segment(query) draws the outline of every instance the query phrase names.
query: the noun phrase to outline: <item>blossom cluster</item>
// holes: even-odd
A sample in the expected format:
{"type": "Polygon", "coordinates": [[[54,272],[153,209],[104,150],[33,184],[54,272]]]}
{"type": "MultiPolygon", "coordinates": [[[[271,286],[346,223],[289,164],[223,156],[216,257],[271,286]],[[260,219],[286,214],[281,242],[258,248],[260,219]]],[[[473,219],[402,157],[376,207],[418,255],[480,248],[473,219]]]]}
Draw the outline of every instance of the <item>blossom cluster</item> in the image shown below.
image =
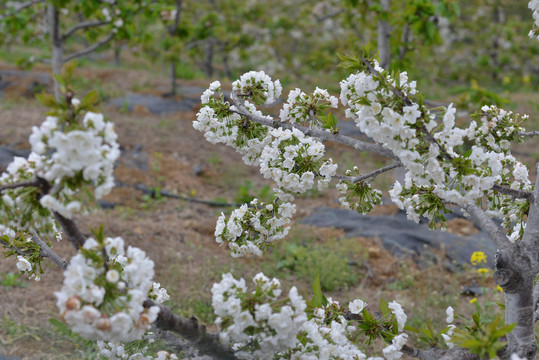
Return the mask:
{"type": "Polygon", "coordinates": [[[82,210],[83,203],[72,199],[73,192],[78,190],[83,183],[95,187],[95,198],[99,199],[110,191],[114,185],[113,170],[114,163],[120,155],[119,146],[116,140],[117,136],[114,131],[113,124],[105,121],[102,114],[87,112],[81,121],[64,122],[54,116],[48,116],[40,127],[33,127],[29,140],[34,153],[42,156],[42,160],[35,167],[35,174],[46,180],[53,186],[53,190],[41,198],[41,203],[44,207],[56,211],[65,217],[71,218],[73,212],[82,210]]]}
{"type": "Polygon", "coordinates": [[[297,88],[289,93],[287,103],[285,103],[280,111],[280,118],[283,122],[287,121],[293,124],[307,125],[308,122],[310,127],[315,128],[320,127],[320,121],[317,117],[317,115],[325,114],[326,111],[329,107],[334,108],[338,108],[338,99],[335,97],[330,95],[327,90],[318,88],[316,88],[312,95],[308,95],[299,89],[297,88]]]}
{"type": "Polygon", "coordinates": [[[169,297],[157,284],[153,284],[154,264],[141,249],[129,246],[126,251],[122,237],[99,239],[88,238],[84,245],[71,260],[64,274],[64,281],[61,291],[55,293],[59,310],[63,320],[76,332],[89,339],[117,342],[127,342],[140,339],[156,318],[159,311],[157,306],[144,309],[143,302],[153,294],[156,301],[165,300],[169,297]]]}
{"type": "MultiPolygon", "coordinates": [[[[243,161],[249,165],[259,166],[261,174],[266,178],[272,179],[276,184],[274,191],[277,197],[273,204],[251,204],[254,209],[250,210],[245,206],[234,211],[227,222],[224,215],[219,218],[215,235],[219,243],[228,242],[234,256],[241,256],[247,253],[262,254],[262,250],[270,243],[285,236],[288,230],[284,225],[288,224],[296,209],[291,203],[295,194],[303,193],[317,185],[319,190],[325,189],[336,172],[337,166],[331,159],[325,159],[325,146],[318,140],[306,135],[297,129],[270,128],[238,114],[239,109],[224,100],[220,83],[216,81],[210,84],[209,88],[201,96],[202,107],[193,124],[194,128],[204,133],[205,139],[212,143],[222,143],[232,147],[243,155],[243,161]]],[[[251,101],[258,105],[272,103],[282,90],[279,81],[274,82],[263,72],[249,72],[233,83],[233,90],[241,97],[247,98],[242,105],[251,115],[273,122],[271,117],[263,115],[251,101]]],[[[337,99],[330,96],[325,90],[317,89],[313,96],[320,109],[336,105],[337,99]]],[[[289,112],[296,106],[300,106],[298,101],[293,107],[290,103],[289,112]]]]}
{"type": "MultiPolygon", "coordinates": [[[[348,107],[345,115],[352,117],[361,131],[389,149],[399,158],[407,171],[404,183],[396,182],[390,193],[392,199],[401,209],[405,209],[410,220],[419,221],[420,215],[429,218],[431,227],[435,227],[437,221],[444,222],[448,203],[463,206],[476,202],[485,195],[489,196],[490,215],[504,217],[507,228],[522,236],[523,206],[511,205],[513,199],[493,190],[494,184],[502,185],[521,190],[530,190],[527,169],[510,154],[509,147],[510,141],[515,140],[523,129],[520,124],[528,118],[487,105],[474,117],[478,120],[470,123],[468,128],[462,129],[456,126],[456,109],[451,103],[446,109],[439,126],[434,116],[423,104],[412,101],[417,93],[415,81],[410,82],[406,74],[401,72],[395,80],[374,61],[371,64],[375,71],[364,71],[353,74],[341,82],[341,102],[348,107]],[[465,140],[474,143],[468,151],[463,152],[459,149],[465,144],[465,140]]],[[[342,194],[347,190],[348,184],[339,185],[342,194]]],[[[346,198],[341,198],[342,206],[350,206],[346,198]]]]}
{"type": "Polygon", "coordinates": [[[535,28],[533,29],[529,32],[529,36],[530,38],[534,38],[539,40],[539,0],[530,0],[528,4],[529,9],[532,10],[535,28]]]}
{"type": "Polygon", "coordinates": [[[233,210],[228,220],[223,213],[218,219],[215,232],[215,236],[217,243],[221,244],[226,243],[232,251],[231,253],[233,257],[239,257],[248,253],[252,253],[258,255],[262,255],[262,250],[278,239],[284,238],[288,233],[289,229],[286,225],[290,223],[291,219],[295,212],[295,205],[288,202],[276,201],[267,205],[255,198],[249,205],[243,204],[240,208],[233,210]]]}
{"type": "MultiPolygon", "coordinates": [[[[373,189],[369,183],[365,181],[357,181],[353,178],[351,179],[342,179],[336,186],[336,188],[342,196],[340,196],[338,200],[343,208],[356,210],[363,215],[373,210],[374,206],[382,204],[382,192],[377,189],[373,189]]],[[[349,176],[353,174],[359,175],[359,170],[357,166],[354,166],[353,170],[347,170],[345,175],[349,176]]]]}
{"type": "MultiPolygon", "coordinates": [[[[362,323],[367,316],[374,320],[373,329],[387,329],[384,336],[389,344],[383,350],[384,358],[390,360],[399,359],[402,355],[400,351],[407,340],[407,334],[402,332],[406,322],[406,315],[398,302],[392,302],[387,305],[387,313],[379,325],[376,319],[366,311],[367,304],[358,298],[348,304],[349,313],[353,314],[353,321],[347,314],[346,309],[330,298],[306,312],[307,308],[305,302],[294,287],[288,292],[288,298],[280,298],[282,292],[278,279],[269,279],[260,272],[253,280],[255,289],[249,293],[245,279],[236,280],[231,274],[224,274],[221,282],[213,285],[212,290],[213,297],[212,302],[217,319],[216,323],[220,328],[220,336],[222,341],[233,348],[237,357],[241,359],[278,359],[301,360],[330,359],[349,360],[368,359],[358,346],[357,339],[369,325],[359,326],[356,322],[362,323]]],[[[369,357],[368,360],[384,360],[380,357],[369,357]]]]}
{"type": "Polygon", "coordinates": [[[283,352],[296,345],[297,341],[296,337],[301,327],[307,319],[305,311],[306,303],[298,293],[295,287],[291,288],[286,299],[278,299],[282,292],[279,280],[275,279],[270,279],[260,272],[253,279],[255,289],[251,292],[247,292],[247,286],[244,279],[237,280],[230,274],[223,274],[221,282],[213,285],[212,290],[212,305],[217,316],[216,324],[220,327],[220,339],[235,350],[235,355],[241,359],[273,359],[275,354],[283,352]]]}
{"type": "Polygon", "coordinates": [[[264,104],[269,105],[275,102],[277,98],[281,95],[282,87],[279,80],[273,82],[271,78],[262,71],[259,72],[251,71],[242,75],[239,80],[237,80],[232,83],[233,91],[237,92],[240,96],[249,97],[255,104],[260,105],[264,104]]]}
{"type": "MultiPolygon", "coordinates": [[[[49,210],[42,207],[39,201],[39,196],[40,190],[35,187],[20,188],[5,190],[1,195],[0,208],[0,236],[4,235],[8,238],[14,240],[18,238],[19,241],[25,242],[30,234],[35,231],[43,235],[53,235],[57,240],[61,240],[61,235],[53,218],[49,210]]],[[[27,159],[20,157],[15,157],[11,163],[7,166],[6,171],[0,177],[0,185],[18,184],[27,181],[33,181],[36,174],[36,167],[43,163],[43,157],[33,152],[32,152],[27,159]]]]}
{"type": "Polygon", "coordinates": [[[274,180],[279,188],[290,193],[302,193],[314,187],[315,174],[319,176],[317,186],[319,190],[327,189],[329,183],[336,172],[337,166],[331,159],[324,160],[325,147],[322,143],[314,138],[306,136],[299,130],[295,128],[292,130],[278,128],[270,131],[269,134],[274,140],[263,149],[260,159],[260,170],[264,177],[274,180]]]}

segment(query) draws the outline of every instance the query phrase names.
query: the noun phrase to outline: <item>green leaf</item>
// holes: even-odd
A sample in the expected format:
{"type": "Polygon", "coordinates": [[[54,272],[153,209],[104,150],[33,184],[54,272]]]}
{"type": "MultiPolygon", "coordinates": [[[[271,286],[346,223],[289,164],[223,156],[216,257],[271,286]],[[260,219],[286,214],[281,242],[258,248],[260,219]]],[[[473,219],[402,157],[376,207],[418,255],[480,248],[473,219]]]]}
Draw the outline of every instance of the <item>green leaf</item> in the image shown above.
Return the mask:
{"type": "Polygon", "coordinates": [[[59,105],[58,104],[54,96],[55,95],[44,93],[36,95],[36,97],[41,104],[49,108],[55,108],[59,105]]]}
{"type": "Polygon", "coordinates": [[[311,301],[311,305],[313,308],[326,306],[327,304],[327,300],[323,294],[322,293],[320,281],[320,274],[318,273],[315,277],[313,281],[313,297],[311,301]]]}
{"type": "Polygon", "coordinates": [[[87,94],[85,96],[81,102],[81,108],[87,108],[95,106],[99,101],[99,93],[98,91],[94,89],[87,94]]]}

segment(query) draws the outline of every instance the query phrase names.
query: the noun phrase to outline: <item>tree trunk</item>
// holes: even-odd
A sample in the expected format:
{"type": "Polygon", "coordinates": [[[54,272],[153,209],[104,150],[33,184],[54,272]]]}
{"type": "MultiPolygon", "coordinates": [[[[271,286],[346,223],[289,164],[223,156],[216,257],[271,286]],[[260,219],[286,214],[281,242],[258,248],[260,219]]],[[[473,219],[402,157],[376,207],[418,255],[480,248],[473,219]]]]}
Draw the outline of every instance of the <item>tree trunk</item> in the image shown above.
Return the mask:
{"type": "Polygon", "coordinates": [[[377,31],[378,35],[378,48],[380,59],[380,66],[386,69],[389,67],[391,58],[389,43],[390,29],[390,25],[386,19],[388,15],[390,4],[390,0],[381,0],[381,5],[383,9],[383,13],[379,15],[380,19],[378,21],[378,27],[377,31]]]}
{"type": "Polygon", "coordinates": [[[176,73],[177,65],[175,61],[172,61],[170,64],[170,96],[175,96],[176,94],[176,78],[177,80],[176,73]]]}
{"type": "Polygon", "coordinates": [[[496,268],[495,279],[496,283],[502,287],[504,291],[505,303],[505,324],[517,324],[512,332],[507,335],[507,339],[508,343],[505,349],[501,352],[500,357],[504,360],[509,360],[512,354],[516,353],[521,357],[525,359],[532,360],[536,358],[536,354],[537,348],[535,340],[534,318],[535,312],[535,300],[533,295],[535,274],[531,265],[532,261],[528,253],[527,247],[521,241],[508,249],[498,250],[496,257],[496,268]]]}
{"type": "Polygon", "coordinates": [[[232,78],[229,64],[229,57],[224,48],[222,51],[223,70],[224,74],[224,75],[227,79],[231,79],[232,78]]]}
{"type": "MultiPolygon", "coordinates": [[[[59,75],[61,71],[63,63],[63,41],[60,34],[59,13],[59,9],[50,2],[47,9],[48,11],[49,33],[52,49],[52,61],[51,59],[53,75],[59,75]]],[[[59,85],[55,77],[53,76],[53,85],[54,93],[56,100],[60,100],[59,85]]]]}
{"type": "Polygon", "coordinates": [[[207,43],[206,50],[206,55],[205,59],[204,64],[205,71],[207,76],[211,78],[213,75],[214,70],[213,67],[214,47],[214,42],[212,38],[210,38],[207,43]]]}

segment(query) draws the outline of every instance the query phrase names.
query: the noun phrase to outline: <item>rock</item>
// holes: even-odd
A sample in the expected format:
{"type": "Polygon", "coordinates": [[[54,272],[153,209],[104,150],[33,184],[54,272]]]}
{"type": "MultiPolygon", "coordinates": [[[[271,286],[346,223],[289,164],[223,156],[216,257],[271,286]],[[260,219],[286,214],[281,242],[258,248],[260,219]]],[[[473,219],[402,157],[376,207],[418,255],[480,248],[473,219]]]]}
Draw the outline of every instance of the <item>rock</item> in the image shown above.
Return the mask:
{"type": "Polygon", "coordinates": [[[470,263],[471,254],[476,251],[483,251],[487,256],[487,262],[486,267],[494,267],[496,247],[484,232],[480,232],[466,236],[460,236],[446,232],[429,230],[425,223],[417,224],[406,219],[406,215],[400,212],[393,216],[365,216],[353,211],[333,208],[318,208],[314,214],[301,220],[302,224],[314,225],[320,227],[332,227],[343,229],[348,237],[358,237],[379,238],[386,249],[396,256],[411,256],[422,262],[426,257],[436,259],[433,251],[444,248],[449,261],[462,265],[470,263]]]}
{"type": "Polygon", "coordinates": [[[121,156],[119,161],[124,165],[132,169],[138,169],[146,173],[149,169],[149,156],[147,152],[143,150],[142,145],[136,145],[134,148],[129,150],[121,147],[121,156]]]}
{"type": "Polygon", "coordinates": [[[172,113],[183,111],[192,111],[195,106],[201,102],[197,99],[191,98],[185,98],[180,101],[169,99],[164,99],[157,96],[145,94],[129,94],[123,97],[112,99],[109,103],[118,108],[122,109],[126,109],[131,112],[137,109],[139,114],[142,109],[146,109],[151,113],[157,115],[172,113]]]}

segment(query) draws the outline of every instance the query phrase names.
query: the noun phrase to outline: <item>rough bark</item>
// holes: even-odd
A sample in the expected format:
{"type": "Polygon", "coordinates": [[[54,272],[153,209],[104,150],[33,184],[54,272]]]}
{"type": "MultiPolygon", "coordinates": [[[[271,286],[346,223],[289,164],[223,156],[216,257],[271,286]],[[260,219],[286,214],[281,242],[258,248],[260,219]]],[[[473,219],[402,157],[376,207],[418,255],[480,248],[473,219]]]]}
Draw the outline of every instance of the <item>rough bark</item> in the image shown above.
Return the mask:
{"type": "Polygon", "coordinates": [[[187,319],[174,314],[171,309],[163,305],[158,304],[151,300],[146,300],[143,305],[146,309],[152,306],[159,306],[160,310],[157,319],[152,325],[161,330],[172,331],[178,334],[195,345],[201,353],[211,356],[217,359],[228,360],[237,360],[232,350],[220,343],[218,335],[216,334],[207,333],[204,325],[201,325],[195,317],[187,319]]]}

